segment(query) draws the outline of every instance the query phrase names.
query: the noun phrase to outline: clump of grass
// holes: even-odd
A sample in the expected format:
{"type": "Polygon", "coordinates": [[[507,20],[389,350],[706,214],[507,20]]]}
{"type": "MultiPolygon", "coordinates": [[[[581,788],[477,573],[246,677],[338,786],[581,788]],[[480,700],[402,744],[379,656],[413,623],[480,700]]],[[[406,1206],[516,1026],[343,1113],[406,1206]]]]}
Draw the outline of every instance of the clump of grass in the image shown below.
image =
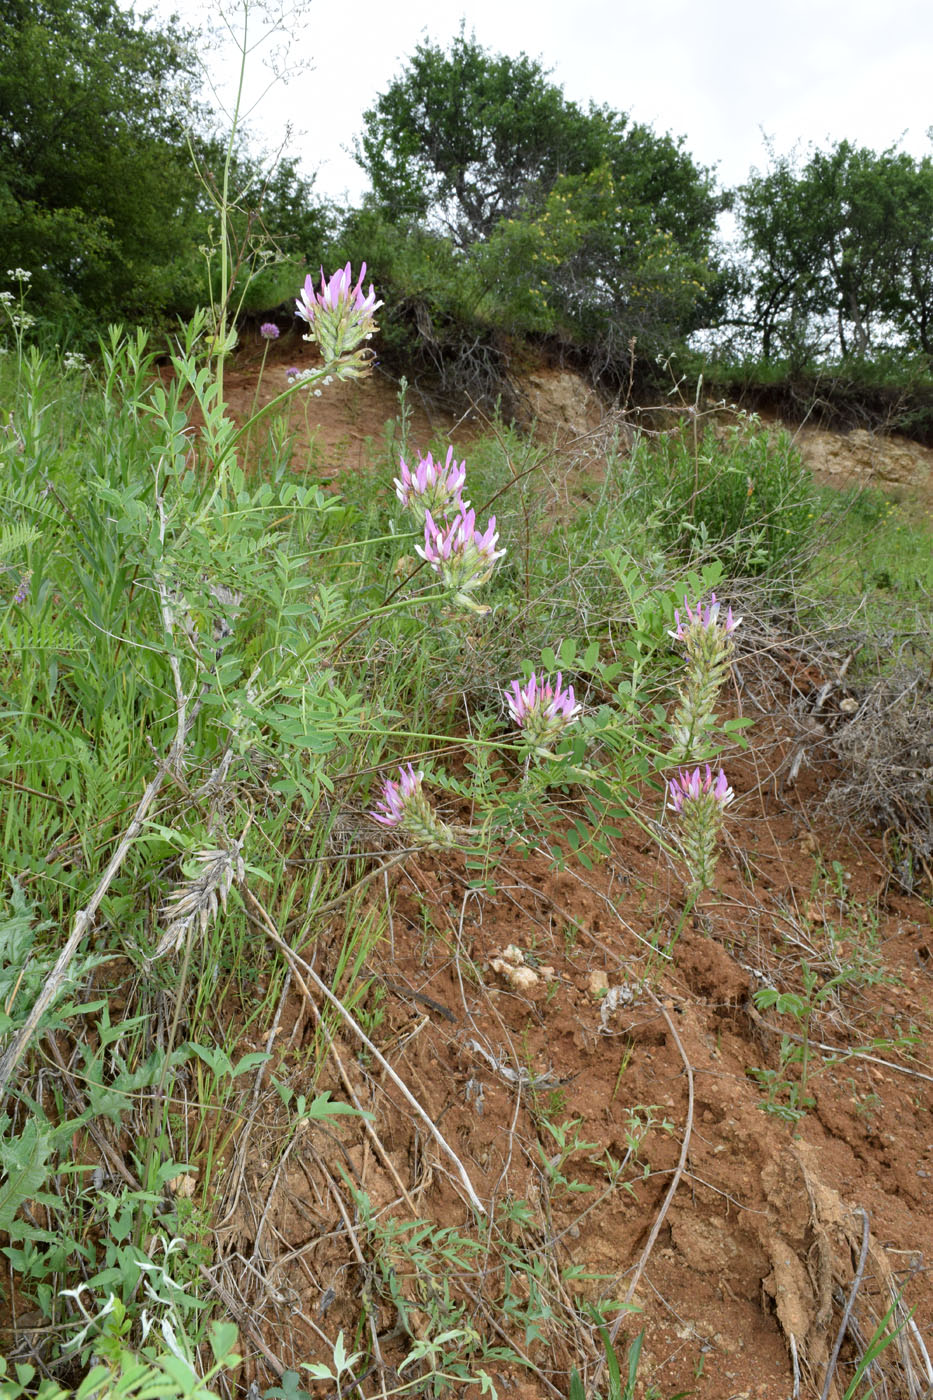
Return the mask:
{"type": "Polygon", "coordinates": [[[681,421],[677,427],[652,439],[643,436],[636,444],[635,461],[643,482],[640,500],[662,546],[690,560],[714,553],[730,576],[767,576],[776,580],[791,561],[806,556],[812,549],[816,497],[810,474],[787,432],[766,430],[756,419],[742,419],[726,425],[708,424],[701,433],[695,422],[681,421]]]}
{"type": "Polygon", "coordinates": [[[825,587],[842,600],[857,599],[879,625],[899,611],[906,616],[913,606],[924,606],[933,592],[933,532],[930,521],[901,501],[873,487],[839,493],[826,489],[820,492],[820,502],[831,544],[814,557],[814,576],[825,579],[825,587]]]}

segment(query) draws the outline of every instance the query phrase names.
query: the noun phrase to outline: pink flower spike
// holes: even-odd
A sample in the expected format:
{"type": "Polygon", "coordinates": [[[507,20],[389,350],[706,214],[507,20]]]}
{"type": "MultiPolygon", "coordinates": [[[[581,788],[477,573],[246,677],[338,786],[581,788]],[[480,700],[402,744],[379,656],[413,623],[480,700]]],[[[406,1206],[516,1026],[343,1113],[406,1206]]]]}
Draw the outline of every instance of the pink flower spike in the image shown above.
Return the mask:
{"type": "Polygon", "coordinates": [[[399,779],[384,779],[382,799],[369,814],[374,820],[387,827],[400,828],[419,845],[429,848],[450,848],[456,843],[453,831],[440,820],[428,796],[422,788],[423,772],[416,772],[410,762],[399,769],[399,779]]]}
{"type": "Polygon", "coordinates": [[[694,610],[685,595],[683,618],[677,608],[674,612],[675,629],[668,631],[668,635],[679,641],[685,641],[692,631],[718,631],[724,635],[731,635],[744,619],[733,617],[731,605],[722,624],[719,624],[721,605],[713,592],[708,603],[698,602],[694,610]]]}
{"type": "Polygon", "coordinates": [[[710,767],[707,763],[702,778],[699,766],[691,772],[686,769],[679,770],[675,778],[668,781],[669,807],[677,813],[682,813],[685,804],[697,803],[710,798],[720,809],[724,809],[734,798],[734,794],[721,768],[714,781],[710,767]]]}
{"type": "MultiPolygon", "coordinates": [[[[362,286],[365,269],[364,263],[356,286],[352,286],[352,270],[349,261],[344,268],[337,270],[328,280],[321,269],[320,291],[316,290],[310,275],[306,276],[300,295],[296,300],[296,314],[309,325],[309,334],[304,338],[316,340],[327,363],[355,351],[375,330],[374,313],[383,302],[377,301],[373,285],[365,295],[362,286]]],[[[356,373],[362,372],[363,364],[361,359],[356,368],[356,373]]]]}
{"type": "Polygon", "coordinates": [[[444,514],[453,506],[460,513],[468,508],[469,502],[463,501],[461,493],[466,479],[465,462],[457,463],[454,459],[454,451],[452,445],[448,450],[445,464],[435,463],[431,454],[421,459],[413,472],[404,460],[400,458],[400,477],[394,479],[396,494],[401,504],[412,509],[418,518],[429,510],[433,515],[444,514]]]}
{"type": "Polygon", "coordinates": [[[476,530],[475,512],[462,503],[457,516],[452,522],[446,518],[442,528],[436,521],[430,510],[425,510],[424,546],[416,546],[416,552],[440,574],[446,586],[455,590],[456,600],[473,610],[484,611],[468,595],[491,577],[497,560],[505,554],[505,550],[495,550],[498,535],[495,529],[495,517],[491,517],[485,532],[476,530]]]}
{"type": "Polygon", "coordinates": [[[562,674],[558,673],[555,685],[546,677],[539,678],[534,671],[523,689],[517,680],[512,682],[505,696],[511,719],[535,748],[547,749],[578,716],[583,707],[576,702],[573,687],[563,688],[562,674]]]}
{"type": "Polygon", "coordinates": [[[369,814],[373,819],[386,826],[393,827],[402,824],[406,814],[406,807],[420,790],[424,772],[415,773],[410,762],[406,767],[400,768],[398,781],[384,779],[382,799],[369,814]]]}

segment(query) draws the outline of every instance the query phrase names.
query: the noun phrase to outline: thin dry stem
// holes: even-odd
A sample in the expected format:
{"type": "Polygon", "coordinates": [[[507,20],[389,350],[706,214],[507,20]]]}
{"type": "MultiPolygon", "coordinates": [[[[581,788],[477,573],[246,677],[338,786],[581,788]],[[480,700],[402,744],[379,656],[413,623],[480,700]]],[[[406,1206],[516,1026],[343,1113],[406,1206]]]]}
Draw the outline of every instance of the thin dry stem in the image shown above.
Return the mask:
{"type": "Polygon", "coordinates": [[[453,1164],[472,1204],[479,1214],[485,1215],[485,1210],[460,1159],[450,1146],[421,1105],[355,1020],[309,964],[284,942],[267,912],[247,887],[244,891],[248,907],[254,911],[268,937],[284,954],[292,967],[296,980],[304,995],[311,1001],[311,995],[299,972],[298,967],[311,979],[319,992],[338,1013],[346,1025],[363,1044],[402,1094],[410,1106],[426,1126],[430,1134],[453,1164]]]}

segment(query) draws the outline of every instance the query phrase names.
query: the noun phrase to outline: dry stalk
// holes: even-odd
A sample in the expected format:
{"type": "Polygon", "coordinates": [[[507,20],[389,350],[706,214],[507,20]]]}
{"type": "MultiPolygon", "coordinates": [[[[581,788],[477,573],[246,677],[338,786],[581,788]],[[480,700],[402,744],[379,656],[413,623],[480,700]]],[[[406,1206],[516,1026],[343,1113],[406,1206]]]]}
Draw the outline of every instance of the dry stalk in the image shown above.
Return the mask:
{"type": "Polygon", "coordinates": [[[205,1265],[198,1265],[199,1275],[209,1284],[212,1291],[222,1302],[239,1327],[250,1340],[276,1374],[281,1379],[288,1368],[268,1347],[258,1331],[253,1325],[248,1313],[233,1298],[225,1286],[217,1281],[205,1265]]]}
{"type": "Polygon", "coordinates": [[[97,912],[133,843],[142,830],[149,811],[169,771],[176,771],[182,757],[187,736],[196,719],[200,704],[200,699],[188,713],[187,705],[178,708],[176,735],[167,757],[145,789],[131,821],[119,843],[86,907],[78,911],[70,933],[26,1020],[0,1060],[0,1093],[4,1093],[14,1070],[25,1052],[46,1011],[55,999],[67,976],[70,965],[97,912]]]}
{"type": "Polygon", "coordinates": [[[852,1311],[864,1274],[870,1239],[870,1227],[868,1214],[864,1209],[858,1208],[862,1218],[862,1237],[859,1260],[853,1282],[847,1298],[842,1318],[833,1349],[828,1362],[820,1400],[828,1400],[836,1365],[852,1311]]]}
{"type": "MultiPolygon", "coordinates": [[[[261,1087],[268,1065],[267,1060],[258,1066],[254,1080],[249,1114],[237,1145],[231,1176],[233,1185],[233,1200],[222,1220],[214,1228],[215,1234],[233,1218],[239,1200],[245,1173],[245,1166],[250,1138],[259,1106],[261,1087]]],[[[286,975],[272,1024],[266,1038],[265,1053],[270,1057],[289,990],[292,975],[290,969],[286,975]]],[[[230,1190],[229,1186],[224,1196],[229,1199],[230,1190]]]]}
{"type": "MultiPolygon", "coordinates": [[[[145,789],[132,818],[86,907],[78,911],[70,933],[26,1020],[0,1060],[0,1094],[4,1093],[11,1077],[46,1011],[53,1002],[66,978],[72,960],[134,841],[141,831],[148,813],[169,771],[179,777],[181,773],[186,740],[196,720],[206,692],[206,683],[201,683],[186,694],[174,650],[175,617],[164,583],[158,581],[162,622],[167,644],[166,649],[175,687],[176,705],[176,732],[167,756],[145,789]]],[[[160,523],[159,542],[164,545],[166,522],[161,498],[157,497],[160,523]]]]}
{"type": "MultiPolygon", "coordinates": [[[[335,1182],[323,1158],[312,1146],[310,1150],[316,1161],[319,1169],[322,1173],[339,1212],[364,1279],[370,1271],[363,1254],[357,1234],[335,1182]]],[[[381,1378],[388,1368],[382,1356],[375,1317],[372,1309],[367,1308],[366,1317],[370,1332],[373,1354],[379,1367],[381,1378]]],[[[381,1388],[385,1396],[384,1380],[381,1388]]]]}
{"type": "Polygon", "coordinates": [[[480,1215],[486,1215],[485,1210],[460,1159],[437,1128],[428,1114],[356,1021],[310,965],[284,942],[267,912],[248,887],[244,887],[244,895],[247,905],[253,912],[265,933],[287,958],[300,988],[311,1004],[311,994],[300,973],[299,968],[310,978],[318,991],[337,1012],[346,1025],[371,1054],[427,1128],[437,1144],[453,1164],[471,1203],[480,1215]]]}
{"type": "MultiPolygon", "coordinates": [[[[898,1073],[933,1083],[933,1076],[870,1054],[857,1048],[834,1046],[811,1038],[805,1042],[811,1047],[852,1062],[873,1064],[898,1073]]],[[[805,1043],[803,1036],[796,1033],[773,1026],[761,1016],[753,1002],[749,1001],[745,1007],[746,1012],[759,1028],[771,1034],[787,1038],[801,1044],[805,1043]]]]}
{"type": "Polygon", "coordinates": [[[221,908],[226,911],[227,894],[234,881],[240,882],[246,877],[242,849],[251,818],[241,837],[226,847],[209,848],[198,851],[194,857],[199,867],[198,873],[175,888],[160,911],[166,926],[157,948],[147,961],[153,962],[172,950],[178,951],[197,923],[203,936],[221,908]]]}
{"type": "Polygon", "coordinates": [[[418,1211],[378,1135],[369,1117],[366,1113],[354,1089],[331,1036],[316,1005],[309,999],[309,1005],[318,1031],[324,1039],[328,1050],[334,1059],[343,1088],[361,1116],[361,1122],[379,1159],[391,1177],[405,1202],[414,1219],[418,1216],[418,1211]]]}
{"type": "MultiPolygon", "coordinates": [[[[622,1310],[610,1329],[610,1343],[614,1346],[623,1322],[628,1314],[628,1309],[646,1266],[684,1172],[691,1142],[694,1111],[694,1085],[693,1070],[673,1022],[665,1007],[649,986],[645,990],[665,1019],[683,1063],[688,1081],[688,1105],[680,1156],[670,1184],[637,1265],[622,1305],[622,1310]]],[[[606,1363],[605,1353],[599,1359],[590,1387],[590,1395],[594,1398],[606,1363]]]]}

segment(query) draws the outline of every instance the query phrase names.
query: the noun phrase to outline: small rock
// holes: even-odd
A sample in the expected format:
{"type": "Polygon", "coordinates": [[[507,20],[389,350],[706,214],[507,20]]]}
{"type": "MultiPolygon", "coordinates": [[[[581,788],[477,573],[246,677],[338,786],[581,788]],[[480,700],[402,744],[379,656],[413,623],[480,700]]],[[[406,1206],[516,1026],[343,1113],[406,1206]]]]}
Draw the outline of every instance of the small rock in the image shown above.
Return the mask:
{"type": "Polygon", "coordinates": [[[609,982],[607,973],[603,970],[595,970],[589,975],[588,986],[588,992],[591,997],[596,1000],[601,1000],[607,994],[609,987],[609,982]]]}

